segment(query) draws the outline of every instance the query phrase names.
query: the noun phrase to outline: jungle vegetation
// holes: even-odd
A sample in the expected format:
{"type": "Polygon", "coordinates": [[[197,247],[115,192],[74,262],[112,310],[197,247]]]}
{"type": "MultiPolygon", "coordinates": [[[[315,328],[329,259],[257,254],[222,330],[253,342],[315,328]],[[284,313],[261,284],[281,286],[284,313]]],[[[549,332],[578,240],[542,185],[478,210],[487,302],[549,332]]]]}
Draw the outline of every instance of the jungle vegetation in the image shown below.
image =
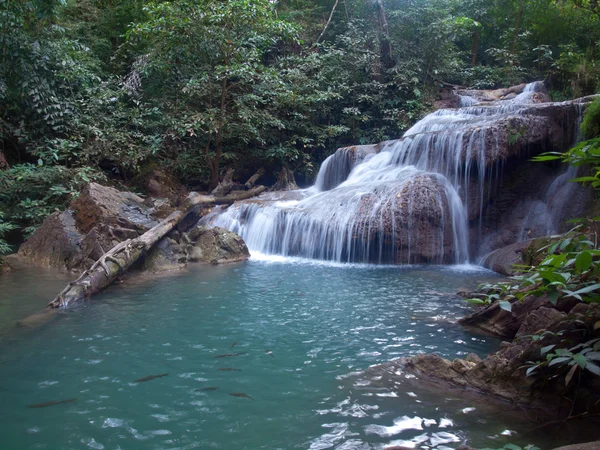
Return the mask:
{"type": "Polygon", "coordinates": [[[273,181],[282,166],[295,172],[300,183],[310,183],[321,160],[341,146],[376,142],[397,137],[431,108],[441,88],[456,85],[474,88],[500,87],[544,78],[555,101],[595,93],[600,90],[600,6],[593,0],[185,0],[0,0],[0,239],[9,232],[26,236],[51,212],[66,205],[89,180],[109,181],[136,189],[135,180],[152,163],[168,169],[192,189],[212,189],[229,166],[243,179],[262,167],[273,181]]]}

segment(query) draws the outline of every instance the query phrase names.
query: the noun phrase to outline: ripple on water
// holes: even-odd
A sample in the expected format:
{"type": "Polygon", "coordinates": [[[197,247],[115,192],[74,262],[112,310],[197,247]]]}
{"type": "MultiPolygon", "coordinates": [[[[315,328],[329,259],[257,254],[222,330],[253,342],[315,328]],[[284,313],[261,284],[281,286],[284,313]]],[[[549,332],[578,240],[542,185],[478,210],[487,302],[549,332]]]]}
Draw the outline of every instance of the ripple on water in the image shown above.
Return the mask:
{"type": "Polygon", "coordinates": [[[447,293],[463,286],[485,281],[485,274],[467,271],[459,273],[435,268],[347,267],[250,261],[236,266],[202,268],[164,278],[115,286],[82,308],[74,308],[60,318],[60,326],[47,326],[12,344],[2,346],[3,407],[0,411],[0,430],[6,448],[35,448],[53,442],[59,448],[98,446],[129,448],[210,448],[270,448],[354,449],[378,448],[395,440],[409,447],[427,446],[441,449],[467,437],[485,443],[488,435],[514,441],[520,435],[503,435],[504,430],[520,431],[509,422],[480,424],[477,420],[491,416],[478,405],[476,414],[460,412],[473,404],[429,396],[414,385],[404,386],[397,380],[410,381],[415,377],[400,373],[395,379],[368,367],[433,348],[444,357],[454,358],[462,352],[489,353],[498,344],[468,335],[452,321],[464,312],[462,301],[447,293]],[[23,407],[46,400],[78,397],[78,404],[68,408],[59,405],[49,415],[23,407]],[[170,377],[135,384],[135,378],[170,372],[170,377]],[[215,360],[214,355],[234,353],[240,349],[247,353],[243,357],[215,360]],[[229,392],[244,392],[256,400],[233,399],[229,392]],[[199,393],[194,391],[210,385],[220,389],[199,393]],[[218,371],[230,367],[241,371],[218,371]],[[35,392],[45,397],[37,400],[35,392]]]}

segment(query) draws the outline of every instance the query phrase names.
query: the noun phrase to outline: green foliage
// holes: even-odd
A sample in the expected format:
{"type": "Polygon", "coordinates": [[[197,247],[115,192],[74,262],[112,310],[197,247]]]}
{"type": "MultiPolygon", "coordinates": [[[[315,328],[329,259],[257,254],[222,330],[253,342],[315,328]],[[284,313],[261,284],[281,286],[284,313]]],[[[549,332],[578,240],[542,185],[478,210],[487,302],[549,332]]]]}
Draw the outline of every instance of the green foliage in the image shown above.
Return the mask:
{"type": "MultiPolygon", "coordinates": [[[[600,137],[600,97],[597,97],[587,108],[584,117],[581,124],[581,129],[585,137],[589,139],[596,138],[600,137]]],[[[596,149],[598,146],[596,144],[596,149]]]]}
{"type": "MultiPolygon", "coordinates": [[[[4,221],[4,213],[0,211],[0,255],[6,254],[11,252],[12,248],[3,238],[5,237],[6,233],[16,228],[16,225],[9,222],[4,221]]],[[[0,258],[0,266],[2,260],[0,256],[0,258]]]]}
{"type": "MultiPolygon", "coordinates": [[[[600,89],[600,19],[595,3],[581,0],[494,0],[422,0],[407,2],[342,2],[327,21],[336,2],[245,0],[188,0],[173,2],[142,0],[19,0],[0,0],[0,150],[13,168],[2,180],[22,172],[23,178],[2,195],[7,220],[22,226],[37,224],[44,215],[65,204],[81,172],[126,181],[135,177],[146,163],[155,162],[173,170],[185,182],[201,187],[216,184],[223,166],[233,166],[240,177],[261,167],[273,172],[285,166],[311,177],[319,163],[339,147],[394,139],[429,111],[440,87],[453,83],[478,88],[493,88],[546,77],[556,98],[594,93],[600,89]],[[33,173],[39,172],[49,177],[43,184],[33,173]]],[[[592,140],[597,120],[591,119],[585,136],[592,140]]],[[[591,156],[596,150],[597,141],[579,150],[591,156]]],[[[520,139],[520,129],[509,137],[511,142],[520,139]]]]}
{"type": "Polygon", "coordinates": [[[11,222],[20,226],[25,234],[31,233],[50,214],[56,210],[61,210],[65,208],[71,199],[75,198],[84,186],[91,181],[105,181],[104,175],[100,172],[88,167],[73,169],[68,169],[61,166],[38,166],[31,164],[14,165],[10,170],[0,172],[0,208],[11,222]]]}

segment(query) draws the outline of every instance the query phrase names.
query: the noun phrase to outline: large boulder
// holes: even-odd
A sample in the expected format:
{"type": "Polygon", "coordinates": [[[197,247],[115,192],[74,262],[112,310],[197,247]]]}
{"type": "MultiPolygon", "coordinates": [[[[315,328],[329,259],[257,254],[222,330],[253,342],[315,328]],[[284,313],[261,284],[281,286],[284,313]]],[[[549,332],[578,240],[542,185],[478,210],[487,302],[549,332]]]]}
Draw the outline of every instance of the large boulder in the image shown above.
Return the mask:
{"type": "Polygon", "coordinates": [[[175,230],[153,247],[145,258],[142,269],[156,273],[183,269],[189,263],[197,262],[215,264],[224,264],[248,260],[250,256],[247,246],[239,235],[226,229],[217,227],[213,228],[200,225],[195,225],[185,232],[175,230]]]}
{"type": "Polygon", "coordinates": [[[31,263],[71,271],[80,271],[89,267],[103,254],[115,245],[127,239],[133,239],[157,224],[158,220],[153,215],[156,211],[144,204],[144,200],[135,194],[123,191],[91,182],[71,204],[68,210],[51,214],[20,248],[18,252],[19,257],[31,263]]]}
{"type": "Polygon", "coordinates": [[[186,267],[188,258],[187,246],[184,244],[180,244],[175,240],[169,237],[165,237],[152,248],[144,260],[143,266],[143,270],[154,272],[161,272],[179,270],[186,267]]]}
{"type": "Polygon", "coordinates": [[[20,246],[18,253],[19,257],[25,259],[34,264],[53,267],[68,270],[76,270],[84,266],[87,255],[83,254],[81,247],[84,236],[77,228],[72,209],[61,212],[56,212],[47,217],[42,224],[25,243],[20,246]]]}
{"type": "Polygon", "coordinates": [[[130,192],[125,192],[95,183],[89,183],[77,199],[72,202],[70,208],[76,212],[75,216],[78,228],[82,233],[86,233],[100,223],[118,228],[124,228],[144,232],[156,225],[158,221],[152,217],[150,208],[144,204],[144,199],[130,192]]]}
{"type": "Polygon", "coordinates": [[[422,174],[398,185],[391,184],[373,192],[360,197],[360,203],[354,225],[357,241],[361,239],[360,245],[364,245],[372,251],[381,246],[388,249],[388,254],[382,255],[385,261],[397,263],[447,263],[455,261],[455,237],[453,233],[451,209],[446,188],[438,176],[427,174],[422,174]]]}
{"type": "Polygon", "coordinates": [[[188,238],[193,245],[189,252],[189,261],[194,262],[202,262],[214,264],[219,264],[235,262],[247,260],[250,256],[249,250],[241,237],[235,233],[221,227],[210,228],[203,226],[197,226],[187,233],[188,238]]]}

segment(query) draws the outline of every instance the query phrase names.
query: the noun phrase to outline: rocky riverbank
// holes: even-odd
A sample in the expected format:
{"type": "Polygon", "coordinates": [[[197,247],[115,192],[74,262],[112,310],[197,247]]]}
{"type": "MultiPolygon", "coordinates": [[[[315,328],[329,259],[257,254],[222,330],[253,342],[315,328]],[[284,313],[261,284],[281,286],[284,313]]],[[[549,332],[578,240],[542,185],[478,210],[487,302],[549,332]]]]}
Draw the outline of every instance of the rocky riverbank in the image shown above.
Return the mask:
{"type": "MultiPolygon", "coordinates": [[[[150,229],[175,210],[176,198],[142,198],[132,193],[94,183],[90,183],[65,211],[52,213],[19,249],[18,258],[29,263],[78,273],[91,267],[103,254],[116,245],[128,239],[134,239],[150,229]]],[[[151,249],[137,268],[148,271],[157,272],[182,269],[189,263],[198,262],[217,264],[247,260],[250,256],[246,245],[238,235],[225,229],[209,229],[197,224],[204,211],[197,208],[191,210],[169,234],[151,249]]]]}

